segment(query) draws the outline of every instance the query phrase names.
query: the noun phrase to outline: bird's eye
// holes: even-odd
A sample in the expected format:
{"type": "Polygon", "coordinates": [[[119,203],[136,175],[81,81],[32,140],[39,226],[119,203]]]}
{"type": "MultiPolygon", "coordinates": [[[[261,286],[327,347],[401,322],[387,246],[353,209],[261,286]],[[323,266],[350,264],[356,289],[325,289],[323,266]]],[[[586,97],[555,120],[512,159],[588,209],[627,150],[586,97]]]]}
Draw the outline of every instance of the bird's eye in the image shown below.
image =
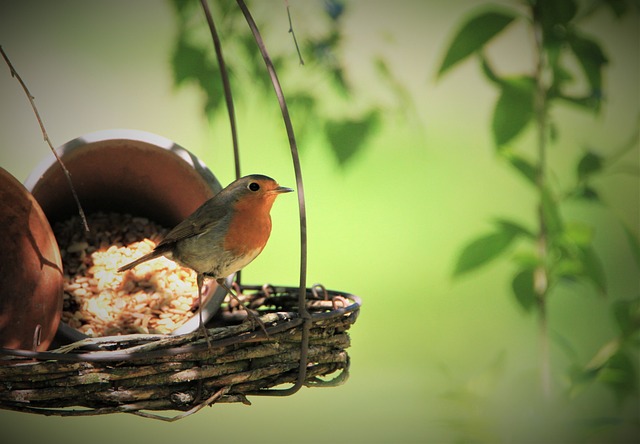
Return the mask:
{"type": "Polygon", "coordinates": [[[248,189],[254,192],[258,191],[260,189],[260,185],[259,184],[255,182],[251,182],[248,186],[248,189]]]}

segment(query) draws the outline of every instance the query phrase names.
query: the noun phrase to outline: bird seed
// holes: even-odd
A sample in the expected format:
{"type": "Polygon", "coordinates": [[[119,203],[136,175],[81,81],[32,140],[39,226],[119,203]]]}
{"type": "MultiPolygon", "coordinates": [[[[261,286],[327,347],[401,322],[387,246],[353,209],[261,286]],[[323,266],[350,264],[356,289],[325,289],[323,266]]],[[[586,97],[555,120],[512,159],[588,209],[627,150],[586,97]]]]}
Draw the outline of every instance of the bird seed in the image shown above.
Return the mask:
{"type": "Polygon", "coordinates": [[[117,269],[153,250],[168,230],[145,218],[115,213],[94,213],[87,217],[91,232],[86,232],[77,216],[55,225],[54,230],[61,254],[64,272],[64,293],[62,321],[70,326],[91,337],[138,333],[153,334],[168,334],[192,317],[197,309],[198,301],[195,272],[164,257],[160,257],[141,264],[129,271],[118,273],[117,269]]]}

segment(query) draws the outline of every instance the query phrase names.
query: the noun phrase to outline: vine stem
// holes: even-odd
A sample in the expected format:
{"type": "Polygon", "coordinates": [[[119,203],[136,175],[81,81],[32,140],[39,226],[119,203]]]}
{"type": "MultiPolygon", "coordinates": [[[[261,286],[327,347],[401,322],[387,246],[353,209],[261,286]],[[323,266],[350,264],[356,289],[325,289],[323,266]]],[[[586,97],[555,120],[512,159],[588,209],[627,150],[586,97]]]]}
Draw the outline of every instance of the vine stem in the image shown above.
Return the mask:
{"type": "Polygon", "coordinates": [[[275,68],[256,24],[248,8],[243,0],[235,0],[242,12],[253,35],[264,61],[269,75],[279,104],[289,143],[296,180],[296,189],[298,196],[300,231],[300,274],[298,300],[299,315],[303,321],[300,359],[297,382],[291,387],[286,389],[262,390],[253,394],[268,395],[287,396],[295,393],[302,387],[306,378],[309,340],[311,324],[311,317],[306,307],[307,248],[307,233],[306,210],[304,196],[304,189],[299,155],[293,127],[284,95],[275,68]]]}
{"type": "Polygon", "coordinates": [[[540,375],[543,394],[548,398],[551,394],[551,368],[549,343],[547,307],[547,298],[549,286],[549,281],[547,265],[548,245],[548,231],[546,222],[544,205],[546,188],[547,140],[547,89],[544,78],[546,63],[543,32],[538,11],[534,5],[533,10],[533,31],[536,48],[535,87],[534,107],[537,131],[538,164],[536,182],[539,198],[537,213],[539,228],[537,239],[537,252],[540,263],[534,273],[534,290],[537,297],[539,317],[540,365],[540,375]]]}
{"type": "Polygon", "coordinates": [[[241,175],[238,136],[235,114],[235,110],[230,82],[223,53],[220,39],[216,29],[214,21],[206,0],[201,0],[201,6],[204,12],[210,31],[213,41],[222,81],[224,94],[227,108],[233,147],[235,172],[235,178],[239,179],[241,175]]]}

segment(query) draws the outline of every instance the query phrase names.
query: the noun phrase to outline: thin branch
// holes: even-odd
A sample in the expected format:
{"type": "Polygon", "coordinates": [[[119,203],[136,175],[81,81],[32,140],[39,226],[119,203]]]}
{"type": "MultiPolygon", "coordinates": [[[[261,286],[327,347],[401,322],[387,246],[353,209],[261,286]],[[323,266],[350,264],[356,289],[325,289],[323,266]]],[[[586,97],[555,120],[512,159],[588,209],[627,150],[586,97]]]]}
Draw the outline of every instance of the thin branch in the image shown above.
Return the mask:
{"type": "Polygon", "coordinates": [[[213,404],[220,398],[226,394],[232,387],[228,386],[220,389],[207,399],[193,408],[183,413],[176,415],[172,417],[167,417],[146,412],[139,411],[131,412],[132,414],[143,417],[147,418],[160,420],[168,422],[174,422],[178,420],[182,419],[195,413],[199,411],[204,407],[209,406],[213,404]]]}
{"type": "Polygon", "coordinates": [[[301,254],[300,258],[299,309],[300,317],[304,320],[299,370],[297,382],[293,387],[284,390],[268,391],[271,395],[275,394],[286,396],[297,392],[302,386],[305,380],[307,368],[307,360],[309,333],[311,322],[311,317],[306,307],[307,244],[306,214],[304,196],[304,189],[299,156],[293,128],[282,89],[274,66],[255,22],[243,0],[236,0],[248,23],[265,63],[280,106],[289,142],[295,174],[299,206],[301,254]]]}
{"type": "Polygon", "coordinates": [[[299,46],[294,29],[293,28],[292,20],[291,16],[289,3],[288,0],[285,0],[285,2],[287,13],[289,24],[289,30],[288,32],[292,34],[293,39],[296,49],[297,53],[299,57],[300,65],[304,65],[304,61],[299,46]]]}
{"type": "Polygon", "coordinates": [[[71,190],[74,199],[78,208],[78,211],[84,227],[87,232],[89,228],[86,217],[81,205],[77,194],[72,182],[70,174],[63,162],[54,148],[50,140],[34,101],[34,97],[30,92],[20,76],[15,69],[1,45],[0,48],[0,52],[2,55],[10,70],[11,76],[17,79],[27,96],[41,129],[44,139],[53,153],[65,176],[71,190]]]}
{"type": "Polygon", "coordinates": [[[214,45],[222,81],[229,118],[233,147],[236,179],[241,177],[238,140],[234,106],[231,88],[228,73],[224,59],[220,40],[210,11],[206,0],[201,0],[201,4],[210,30],[214,45]]]}
{"type": "Polygon", "coordinates": [[[540,265],[534,270],[534,290],[537,297],[540,318],[539,322],[540,328],[541,381],[544,394],[549,397],[551,393],[551,371],[547,311],[547,300],[549,285],[549,276],[547,267],[548,245],[548,233],[544,203],[546,190],[547,146],[547,90],[544,79],[546,67],[546,62],[543,31],[538,12],[534,6],[533,11],[533,31],[537,57],[535,71],[536,88],[534,102],[534,106],[537,126],[538,164],[536,182],[539,194],[538,215],[539,230],[537,238],[537,249],[540,265]]]}

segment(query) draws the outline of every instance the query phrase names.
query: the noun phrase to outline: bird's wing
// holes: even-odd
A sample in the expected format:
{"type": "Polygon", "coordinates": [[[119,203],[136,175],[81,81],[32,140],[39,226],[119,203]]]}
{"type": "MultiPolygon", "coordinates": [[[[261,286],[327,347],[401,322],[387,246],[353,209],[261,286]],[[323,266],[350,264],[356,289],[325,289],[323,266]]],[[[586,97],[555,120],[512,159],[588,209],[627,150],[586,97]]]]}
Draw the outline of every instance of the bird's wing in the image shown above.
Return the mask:
{"type": "Polygon", "coordinates": [[[213,202],[207,202],[188,217],[172,229],[162,241],[158,244],[157,248],[167,244],[171,244],[190,237],[199,236],[215,228],[219,225],[223,224],[229,213],[222,205],[213,205],[213,202]]]}

